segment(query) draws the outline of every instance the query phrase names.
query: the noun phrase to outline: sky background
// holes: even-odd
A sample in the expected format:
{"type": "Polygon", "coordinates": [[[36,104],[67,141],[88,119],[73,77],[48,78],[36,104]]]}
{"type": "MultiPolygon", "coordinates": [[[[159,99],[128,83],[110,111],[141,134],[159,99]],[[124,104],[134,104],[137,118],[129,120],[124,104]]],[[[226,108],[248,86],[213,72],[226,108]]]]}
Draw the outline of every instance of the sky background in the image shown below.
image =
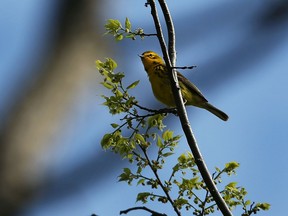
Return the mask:
{"type": "MultiPolygon", "coordinates": [[[[287,87],[288,49],[288,5],[283,1],[258,1],[196,0],[168,1],[167,2],[174,20],[176,34],[177,66],[198,65],[191,71],[181,71],[185,76],[195,83],[210,102],[227,113],[230,118],[228,122],[223,122],[204,110],[192,107],[187,109],[193,130],[208,167],[212,171],[215,166],[222,167],[229,161],[236,161],[241,163],[236,175],[229,181],[236,181],[248,191],[247,199],[258,202],[267,202],[271,204],[271,210],[258,215],[282,215],[285,210],[288,176],[287,172],[288,108],[287,87]]],[[[70,68],[86,74],[85,70],[89,71],[86,82],[77,77],[74,81],[76,86],[69,101],[69,107],[61,117],[60,126],[49,132],[49,139],[44,144],[37,140],[35,145],[46,147],[28,153],[37,156],[35,160],[31,156],[27,168],[32,172],[29,187],[37,186],[26,201],[22,201],[16,216],[37,216],[90,215],[94,213],[101,216],[108,215],[118,215],[121,210],[141,204],[135,202],[137,193],[143,191],[141,187],[129,186],[124,183],[117,183],[117,177],[123,168],[130,165],[112,153],[103,151],[100,146],[102,135],[111,130],[110,123],[118,121],[118,117],[110,115],[104,105],[101,96],[106,91],[99,85],[100,77],[94,65],[95,60],[110,57],[118,62],[119,71],[124,71],[127,77],[126,84],[140,79],[139,85],[133,92],[141,104],[146,104],[153,108],[164,108],[161,104],[154,99],[147,76],[138,55],[147,50],[161,51],[155,38],[147,38],[143,40],[117,42],[110,36],[103,36],[106,19],[118,19],[123,22],[127,16],[132,23],[132,28],[142,27],[146,33],[154,33],[154,28],[149,8],[144,7],[145,1],[121,0],[116,1],[108,0],[103,3],[96,2],[90,11],[95,30],[95,40],[91,49],[95,49],[95,55],[88,61],[89,67],[70,68]],[[33,170],[28,167],[33,163],[33,170]],[[77,80],[82,83],[78,87],[77,80]]],[[[65,66],[72,64],[75,60],[67,61],[63,55],[59,55],[54,38],[61,37],[61,31],[57,28],[63,5],[55,1],[22,0],[22,2],[6,1],[0,9],[0,118],[1,122],[0,127],[2,137],[9,128],[10,119],[22,112],[19,101],[29,101],[29,93],[42,81],[41,71],[50,69],[48,60],[57,55],[57,61],[66,61],[65,66]]],[[[166,121],[167,128],[175,130],[175,134],[183,134],[178,121],[174,116],[166,121]]],[[[151,203],[147,206],[172,216],[171,210],[165,206],[151,203]]],[[[20,139],[19,146],[15,145],[15,149],[23,147],[28,151],[35,147],[20,139]]],[[[183,138],[177,150],[177,155],[187,151],[188,147],[183,138]]],[[[17,170],[20,164],[17,157],[10,168],[17,170]]],[[[144,212],[132,212],[128,215],[150,215],[144,212]]],[[[53,107],[60,109],[62,103],[51,102],[53,107]]],[[[73,72],[65,82],[73,82],[73,72]]],[[[79,61],[86,56],[79,51],[79,61]]],[[[234,215],[240,215],[241,209],[237,208],[234,215]]],[[[37,109],[44,118],[46,112],[37,109]]],[[[9,145],[2,138],[2,146],[9,145]]],[[[37,130],[33,129],[37,138],[37,130]]],[[[188,215],[184,210],[182,215],[188,215]]],[[[170,160],[167,165],[174,163],[170,160]]],[[[6,157],[10,157],[8,150],[6,157]]]]}

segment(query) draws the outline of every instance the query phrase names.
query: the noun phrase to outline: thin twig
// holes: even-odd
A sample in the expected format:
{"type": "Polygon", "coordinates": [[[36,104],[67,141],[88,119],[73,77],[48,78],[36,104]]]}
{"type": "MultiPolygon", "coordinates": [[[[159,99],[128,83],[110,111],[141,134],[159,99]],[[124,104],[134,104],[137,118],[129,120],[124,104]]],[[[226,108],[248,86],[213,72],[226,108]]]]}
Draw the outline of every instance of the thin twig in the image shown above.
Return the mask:
{"type": "Polygon", "coordinates": [[[174,210],[178,216],[181,216],[181,214],[177,208],[174,204],[174,202],[171,197],[168,191],[164,185],[163,184],[158,174],[156,169],[155,169],[151,163],[146,151],[146,149],[140,146],[140,148],[141,148],[148,163],[148,165],[151,169],[155,176],[161,188],[165,194],[168,200],[171,204],[174,210]]]}
{"type": "Polygon", "coordinates": [[[176,67],[171,67],[174,69],[193,69],[197,67],[196,65],[193,65],[191,66],[176,67]]]}
{"type": "Polygon", "coordinates": [[[175,115],[177,114],[177,110],[174,108],[165,108],[157,110],[153,109],[150,109],[142,106],[138,104],[135,104],[133,105],[143,110],[156,114],[158,114],[171,113],[175,115]]]}
{"type": "Polygon", "coordinates": [[[204,215],[205,210],[206,210],[205,206],[208,200],[209,196],[209,190],[206,189],[206,193],[204,201],[202,203],[202,208],[201,215],[204,215]]]}
{"type": "Polygon", "coordinates": [[[144,210],[150,213],[154,216],[168,216],[165,214],[159,213],[144,206],[140,207],[135,207],[120,211],[120,215],[122,214],[126,214],[131,211],[138,210],[144,210]]]}
{"type": "Polygon", "coordinates": [[[146,33],[141,33],[137,35],[142,36],[146,36],[144,37],[151,36],[157,36],[157,34],[153,33],[148,34],[146,33]]]}
{"type": "Polygon", "coordinates": [[[153,36],[157,36],[157,34],[155,33],[140,33],[129,31],[127,32],[125,28],[121,28],[122,31],[129,34],[134,34],[135,36],[146,37],[153,36]]]}

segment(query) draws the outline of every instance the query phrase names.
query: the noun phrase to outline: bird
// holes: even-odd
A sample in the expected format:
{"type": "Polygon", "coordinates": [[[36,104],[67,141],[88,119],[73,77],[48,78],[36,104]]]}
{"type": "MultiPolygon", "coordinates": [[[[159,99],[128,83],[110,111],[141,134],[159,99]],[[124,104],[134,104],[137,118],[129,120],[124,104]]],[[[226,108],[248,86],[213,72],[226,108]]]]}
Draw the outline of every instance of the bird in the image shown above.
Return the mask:
{"type": "MultiPolygon", "coordinates": [[[[156,53],[152,51],[146,51],[139,55],[143,64],[145,71],[147,72],[154,96],[162,103],[169,107],[174,107],[176,106],[173,95],[169,77],[168,70],[163,59],[156,53]]],[[[219,109],[210,104],[198,88],[184,76],[179,72],[177,70],[177,76],[183,99],[185,106],[191,105],[197,107],[205,109],[224,121],[228,121],[228,115],[219,109]]]]}

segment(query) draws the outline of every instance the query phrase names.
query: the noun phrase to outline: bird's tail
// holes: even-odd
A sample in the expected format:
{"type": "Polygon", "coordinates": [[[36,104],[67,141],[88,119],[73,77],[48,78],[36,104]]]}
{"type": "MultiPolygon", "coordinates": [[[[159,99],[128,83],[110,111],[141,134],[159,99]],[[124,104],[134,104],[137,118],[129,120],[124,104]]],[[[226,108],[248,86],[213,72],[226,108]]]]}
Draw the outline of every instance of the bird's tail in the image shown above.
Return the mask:
{"type": "Polygon", "coordinates": [[[227,121],[229,117],[228,116],[227,114],[222,111],[218,109],[212,105],[208,103],[205,103],[205,106],[203,108],[207,110],[215,115],[224,121],[227,121]]]}

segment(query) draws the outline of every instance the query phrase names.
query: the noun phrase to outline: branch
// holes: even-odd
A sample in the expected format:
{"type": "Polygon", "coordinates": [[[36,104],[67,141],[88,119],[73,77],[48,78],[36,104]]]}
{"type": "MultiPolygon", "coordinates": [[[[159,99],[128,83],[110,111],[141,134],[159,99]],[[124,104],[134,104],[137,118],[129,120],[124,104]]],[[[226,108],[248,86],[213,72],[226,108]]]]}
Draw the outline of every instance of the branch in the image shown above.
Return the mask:
{"type": "Polygon", "coordinates": [[[171,67],[174,69],[193,69],[197,67],[196,65],[193,65],[191,66],[177,67],[171,67]]]}
{"type": "Polygon", "coordinates": [[[171,113],[175,115],[177,115],[177,110],[174,108],[167,108],[159,109],[157,110],[144,107],[138,104],[135,104],[133,105],[141,109],[154,114],[158,114],[171,113]]]}
{"type": "Polygon", "coordinates": [[[155,25],[158,37],[164,57],[164,60],[170,76],[172,90],[178,112],[183,130],[186,136],[187,141],[195,159],[197,165],[205,183],[220,210],[224,216],[233,216],[227,205],[221,196],[215,185],[202,156],[200,150],[198,146],[189,122],[187,114],[183,101],[182,97],[181,92],[177,78],[175,67],[176,56],[175,47],[175,33],[172,19],[170,13],[166,4],[165,0],[158,0],[162,10],[164,16],[168,31],[169,45],[169,57],[168,52],[163,35],[154,0],[148,0],[151,7],[151,12],[155,25]]]}
{"type": "Polygon", "coordinates": [[[177,208],[174,204],[174,202],[171,197],[168,191],[163,184],[158,174],[156,169],[155,169],[151,163],[146,151],[146,149],[140,146],[140,147],[142,150],[147,161],[149,166],[154,174],[160,186],[164,192],[168,200],[171,204],[172,205],[174,210],[178,216],[181,216],[181,214],[177,208]]]}
{"type": "Polygon", "coordinates": [[[168,66],[174,67],[176,63],[176,54],[175,41],[176,43],[175,34],[174,25],[167,5],[165,1],[166,0],[158,0],[164,16],[167,28],[168,34],[168,51],[171,63],[172,64],[168,66]]]}
{"type": "Polygon", "coordinates": [[[138,207],[128,208],[130,209],[120,211],[120,215],[122,214],[126,214],[130,211],[137,210],[144,210],[151,213],[153,216],[168,216],[165,214],[159,213],[148,208],[144,206],[142,207],[138,207]]]}

